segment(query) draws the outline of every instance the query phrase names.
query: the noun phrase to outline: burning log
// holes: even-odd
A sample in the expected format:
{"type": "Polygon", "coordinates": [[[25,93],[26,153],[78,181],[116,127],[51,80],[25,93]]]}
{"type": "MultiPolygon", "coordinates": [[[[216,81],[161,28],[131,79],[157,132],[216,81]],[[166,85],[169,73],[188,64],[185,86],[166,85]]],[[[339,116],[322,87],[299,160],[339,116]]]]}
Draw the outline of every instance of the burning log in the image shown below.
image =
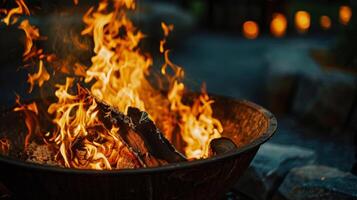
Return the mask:
{"type": "Polygon", "coordinates": [[[128,115],[131,119],[134,125],[133,129],[138,133],[139,133],[141,137],[144,141],[152,155],[160,159],[162,159],[170,163],[186,161],[186,158],[180,153],[176,150],[155,125],[153,121],[149,117],[147,113],[139,110],[139,109],[133,107],[129,107],[128,111],[128,115]]]}
{"type": "Polygon", "coordinates": [[[209,151],[209,157],[216,156],[216,155],[220,155],[231,152],[237,148],[236,144],[230,139],[228,138],[223,137],[214,139],[210,142],[209,151]]]}
{"type": "Polygon", "coordinates": [[[110,132],[107,128],[103,126],[95,126],[88,129],[89,136],[85,138],[79,138],[72,146],[73,150],[72,151],[76,153],[76,159],[74,163],[80,168],[82,166],[92,166],[91,160],[95,160],[100,159],[105,163],[116,169],[130,169],[143,167],[142,161],[140,159],[123,140],[119,137],[120,142],[113,143],[110,137],[104,135],[99,133],[110,132]],[[98,148],[90,145],[95,143],[103,145],[99,148],[107,149],[107,151],[104,150],[105,154],[105,158],[100,156],[97,154],[92,154],[92,152],[87,150],[98,148]]]}
{"type": "Polygon", "coordinates": [[[140,111],[139,109],[131,107],[128,108],[128,115],[125,115],[113,107],[98,99],[91,95],[89,91],[85,90],[88,96],[96,100],[99,111],[99,118],[109,130],[114,125],[119,128],[119,136],[134,154],[137,155],[140,162],[144,167],[151,167],[160,166],[169,163],[174,163],[188,160],[180,153],[176,150],[155,125],[146,112],[140,111]]]}

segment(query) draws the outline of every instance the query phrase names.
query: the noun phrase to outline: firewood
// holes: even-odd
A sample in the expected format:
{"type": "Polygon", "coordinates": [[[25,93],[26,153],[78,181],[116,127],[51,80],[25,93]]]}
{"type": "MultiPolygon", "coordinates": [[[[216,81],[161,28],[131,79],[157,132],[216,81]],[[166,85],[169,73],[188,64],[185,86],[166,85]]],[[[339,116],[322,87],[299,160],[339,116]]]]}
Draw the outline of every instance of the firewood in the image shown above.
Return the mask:
{"type": "Polygon", "coordinates": [[[177,151],[171,143],[167,140],[162,132],[156,127],[154,123],[149,117],[147,113],[139,110],[139,109],[133,107],[129,107],[128,111],[128,115],[131,119],[133,123],[133,128],[136,132],[140,134],[152,155],[158,158],[166,161],[170,163],[180,162],[188,160],[181,154],[177,151]]]}
{"type": "Polygon", "coordinates": [[[230,139],[229,138],[221,137],[222,138],[218,138],[211,140],[209,148],[209,157],[225,154],[233,151],[237,149],[237,147],[235,143],[230,139]]]}
{"type": "Polygon", "coordinates": [[[147,113],[143,112],[136,108],[129,107],[127,116],[115,108],[100,100],[93,96],[90,92],[86,90],[88,96],[96,101],[99,112],[99,118],[109,130],[114,125],[119,128],[119,136],[125,143],[138,157],[141,163],[145,167],[154,167],[163,165],[169,163],[175,163],[184,161],[188,161],[183,155],[176,150],[155,125],[153,121],[149,118],[147,113]]]}

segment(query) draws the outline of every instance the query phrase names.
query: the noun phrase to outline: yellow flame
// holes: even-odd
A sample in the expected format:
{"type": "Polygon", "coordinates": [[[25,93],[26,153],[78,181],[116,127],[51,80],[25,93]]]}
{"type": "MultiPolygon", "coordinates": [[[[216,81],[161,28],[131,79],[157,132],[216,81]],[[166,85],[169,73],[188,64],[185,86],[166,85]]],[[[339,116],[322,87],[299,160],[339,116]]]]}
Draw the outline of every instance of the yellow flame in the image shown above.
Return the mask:
{"type": "MultiPolygon", "coordinates": [[[[206,93],[204,88],[202,93],[195,101],[192,107],[186,105],[182,102],[185,88],[184,84],[180,81],[184,76],[184,72],[182,68],[172,63],[169,57],[169,50],[164,50],[164,56],[165,62],[161,69],[162,74],[168,78],[171,88],[168,94],[168,99],[170,102],[170,110],[179,114],[180,118],[179,120],[180,132],[182,138],[186,144],[185,151],[185,155],[189,158],[199,159],[208,157],[209,144],[211,140],[220,137],[223,130],[223,128],[219,120],[213,117],[213,112],[211,106],[213,102],[206,93]],[[171,75],[167,74],[167,69],[168,65],[173,72],[171,75]]],[[[162,28],[164,32],[164,42],[169,33],[167,27],[171,27],[162,23],[162,28]]],[[[173,26],[170,29],[172,32],[173,26]]]]}
{"type": "MultiPolygon", "coordinates": [[[[143,84],[149,86],[145,77],[152,62],[151,58],[142,55],[137,48],[140,41],[144,36],[140,31],[137,31],[133,24],[127,17],[124,8],[120,9],[116,12],[107,13],[104,11],[107,5],[102,3],[96,11],[91,8],[84,18],[84,22],[87,24],[87,28],[81,34],[89,34],[93,36],[94,42],[94,53],[96,54],[92,59],[92,65],[87,71],[85,81],[88,82],[95,81],[91,88],[91,92],[96,96],[112,105],[114,105],[120,110],[125,112],[130,105],[145,111],[144,103],[140,97],[140,94],[151,92],[143,90],[143,84]],[[127,33],[121,36],[119,30],[123,30],[127,33]]],[[[117,1],[119,6],[125,6],[127,8],[134,8],[134,2],[126,0],[127,1],[117,1]]]]}
{"type": "Polygon", "coordinates": [[[25,15],[30,15],[30,12],[28,8],[24,2],[23,0],[15,0],[15,2],[17,5],[17,7],[9,10],[10,11],[6,11],[7,13],[6,17],[2,20],[6,25],[8,25],[13,24],[17,22],[17,18],[16,15],[27,14],[25,15]],[[13,18],[13,19],[11,22],[11,18],[13,18]]]}
{"type": "Polygon", "coordinates": [[[171,110],[179,113],[181,117],[181,122],[179,123],[181,130],[181,135],[183,139],[187,145],[185,149],[185,153],[188,158],[194,158],[199,159],[208,157],[209,146],[210,140],[221,137],[221,133],[223,132],[223,128],[219,120],[213,117],[212,118],[213,112],[211,106],[213,102],[204,91],[200,96],[196,99],[192,107],[187,106],[182,103],[182,98],[184,90],[184,86],[183,83],[175,82],[173,88],[170,92],[168,97],[171,103],[171,110]]]}
{"type": "Polygon", "coordinates": [[[75,80],[67,77],[66,84],[62,85],[57,85],[58,89],[55,94],[58,99],[58,102],[51,104],[48,110],[49,113],[55,115],[54,123],[57,125],[58,129],[53,135],[53,140],[59,147],[60,154],[66,167],[84,168],[93,169],[110,169],[120,164],[122,158],[120,157],[119,152],[123,150],[124,144],[116,136],[118,133],[119,129],[114,127],[110,130],[107,130],[103,124],[98,118],[97,104],[94,100],[83,95],[79,88],[77,95],[73,95],[68,92],[75,80]]]}
{"type": "Polygon", "coordinates": [[[307,32],[310,27],[310,14],[308,12],[304,11],[299,11],[295,13],[295,26],[297,30],[301,33],[303,33],[307,32]]]}
{"type": "Polygon", "coordinates": [[[270,24],[270,29],[272,34],[276,37],[283,37],[285,35],[287,27],[287,21],[286,16],[280,13],[274,13],[273,16],[272,20],[270,24]]]}
{"type": "Polygon", "coordinates": [[[352,10],[349,6],[343,5],[344,6],[340,6],[339,11],[339,17],[340,23],[344,25],[348,25],[351,19],[352,15],[352,10]]]}
{"type": "MultiPolygon", "coordinates": [[[[150,81],[150,67],[154,64],[149,54],[142,53],[139,44],[145,36],[133,23],[127,16],[127,11],[136,8],[134,0],[126,0],[106,1],[102,0],[97,7],[91,7],[83,17],[85,27],[80,34],[93,37],[94,45],[93,49],[94,55],[91,59],[91,64],[88,68],[78,62],[73,66],[66,66],[62,71],[67,75],[72,71],[75,75],[84,77],[84,82],[90,86],[91,93],[97,98],[115,107],[122,112],[126,113],[129,106],[135,107],[147,112],[159,127],[163,127],[165,134],[169,140],[177,125],[180,129],[179,132],[185,144],[185,153],[188,158],[207,158],[210,140],[220,137],[223,129],[219,120],[213,117],[212,101],[204,90],[191,106],[183,103],[185,86],[182,81],[184,74],[183,69],[172,62],[169,58],[169,50],[165,48],[166,39],[175,26],[162,23],[161,27],[165,36],[160,43],[160,51],[163,55],[165,61],[161,68],[160,80],[165,87],[156,88],[150,81]],[[169,90],[167,95],[163,95],[161,89],[169,90]],[[69,67],[74,67],[74,70],[67,70],[69,67]]],[[[77,93],[71,91],[74,85],[75,79],[68,76],[65,84],[57,84],[55,95],[58,100],[49,106],[48,112],[53,118],[53,122],[56,126],[56,130],[49,134],[50,138],[47,142],[53,142],[58,150],[57,159],[67,167],[98,169],[110,169],[123,166],[125,160],[134,157],[126,148],[118,136],[120,129],[114,126],[109,131],[99,119],[96,101],[90,98],[79,88],[77,93]],[[124,151],[126,157],[121,156],[124,151]]],[[[43,56],[42,50],[33,51],[34,46],[31,42],[39,37],[38,30],[24,21],[21,27],[26,32],[27,38],[26,50],[24,54],[31,55],[42,55],[44,59],[53,59],[49,56],[43,56]]],[[[49,80],[50,76],[45,67],[41,58],[38,72],[28,76],[32,91],[34,85],[38,84],[41,88],[45,81],[49,80]]],[[[256,24],[256,37],[259,31],[256,24]]]]}
{"type": "Polygon", "coordinates": [[[254,39],[258,37],[259,33],[259,27],[257,23],[253,21],[246,21],[245,23],[244,21],[243,28],[243,33],[244,37],[245,37],[249,39],[254,39]]]}
{"type": "Polygon", "coordinates": [[[37,117],[39,113],[38,111],[37,104],[34,102],[27,104],[22,104],[20,101],[20,97],[18,96],[17,95],[16,100],[17,107],[14,108],[14,111],[17,112],[23,112],[25,115],[25,123],[28,131],[26,136],[25,139],[25,148],[29,145],[31,137],[36,134],[40,134],[40,130],[39,129],[40,127],[39,122],[37,117]]]}
{"type": "Polygon", "coordinates": [[[163,21],[161,24],[162,29],[164,33],[164,40],[163,38],[160,42],[160,53],[164,53],[164,48],[165,50],[164,46],[166,43],[166,39],[169,35],[172,30],[173,30],[174,26],[172,24],[168,25],[166,25],[163,21]]]}
{"type": "Polygon", "coordinates": [[[28,20],[23,20],[19,26],[19,29],[22,29],[25,33],[26,37],[25,42],[25,49],[23,55],[26,56],[31,53],[31,51],[33,47],[33,40],[38,40],[40,37],[39,30],[35,27],[31,25],[30,24],[28,20]]]}
{"type": "Polygon", "coordinates": [[[30,85],[30,92],[32,91],[35,84],[37,83],[40,88],[44,83],[44,82],[49,80],[50,79],[50,75],[49,74],[44,66],[43,62],[41,59],[39,63],[39,68],[37,73],[32,74],[28,74],[28,79],[27,81],[30,85]]]}

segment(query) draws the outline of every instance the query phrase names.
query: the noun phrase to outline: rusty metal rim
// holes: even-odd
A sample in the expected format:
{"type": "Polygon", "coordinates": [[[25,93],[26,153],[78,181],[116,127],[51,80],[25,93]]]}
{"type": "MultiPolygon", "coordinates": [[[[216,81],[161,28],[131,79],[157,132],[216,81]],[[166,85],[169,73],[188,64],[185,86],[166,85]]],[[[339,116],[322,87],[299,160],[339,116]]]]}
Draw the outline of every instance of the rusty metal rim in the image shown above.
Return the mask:
{"type": "MultiPolygon", "coordinates": [[[[235,151],[226,154],[206,159],[194,161],[177,163],[169,164],[159,167],[147,168],[129,169],[111,170],[100,170],[82,169],[64,168],[51,166],[47,166],[39,164],[31,163],[0,155],[0,163],[3,162],[32,170],[47,171],[49,172],[66,173],[84,175],[84,174],[93,175],[106,175],[104,174],[113,175],[143,174],[159,173],[165,171],[175,170],[193,167],[199,165],[203,165],[207,163],[216,162],[238,156],[240,154],[258,147],[265,142],[271,138],[274,134],[277,128],[277,121],[275,117],[271,112],[260,106],[247,100],[237,100],[231,99],[231,100],[241,104],[244,104],[264,114],[264,115],[268,121],[268,128],[260,137],[249,144],[243,147],[239,148],[235,151]]],[[[226,97],[219,96],[217,95],[213,95],[213,97],[218,97],[222,99],[229,99],[226,97]]]]}

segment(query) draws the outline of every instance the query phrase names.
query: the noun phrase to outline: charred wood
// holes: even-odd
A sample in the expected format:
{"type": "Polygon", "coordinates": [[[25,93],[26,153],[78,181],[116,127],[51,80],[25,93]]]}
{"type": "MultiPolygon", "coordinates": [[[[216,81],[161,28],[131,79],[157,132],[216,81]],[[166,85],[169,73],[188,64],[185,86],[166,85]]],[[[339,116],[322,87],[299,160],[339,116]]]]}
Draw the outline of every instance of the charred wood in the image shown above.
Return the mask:
{"type": "Polygon", "coordinates": [[[147,113],[139,110],[138,108],[129,107],[127,116],[115,108],[100,100],[91,95],[87,90],[87,94],[96,101],[99,112],[99,118],[109,130],[114,125],[119,128],[119,136],[125,143],[138,157],[144,167],[154,167],[163,165],[169,163],[176,163],[188,160],[183,155],[176,150],[155,125],[153,121],[149,118],[147,113]]]}
{"type": "Polygon", "coordinates": [[[209,151],[209,157],[216,156],[216,155],[220,155],[231,152],[237,149],[237,147],[235,143],[231,140],[228,138],[223,137],[214,139],[210,142],[209,151]]]}

